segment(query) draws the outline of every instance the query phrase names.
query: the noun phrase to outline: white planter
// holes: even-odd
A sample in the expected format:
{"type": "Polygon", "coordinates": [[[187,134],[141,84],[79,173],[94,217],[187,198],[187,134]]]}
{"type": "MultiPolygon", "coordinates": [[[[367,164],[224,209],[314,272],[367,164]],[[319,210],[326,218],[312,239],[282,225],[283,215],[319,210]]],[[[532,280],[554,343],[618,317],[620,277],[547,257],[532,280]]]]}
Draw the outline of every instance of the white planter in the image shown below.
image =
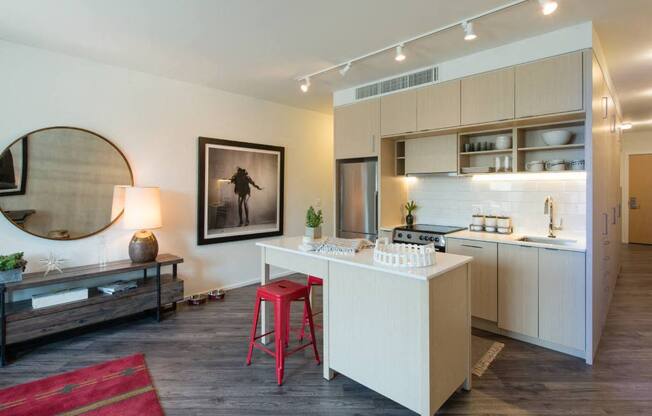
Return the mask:
{"type": "Polygon", "coordinates": [[[322,231],[321,226],[317,227],[306,227],[305,230],[305,237],[308,239],[313,240],[320,239],[322,236],[322,231]]]}
{"type": "Polygon", "coordinates": [[[16,282],[22,281],[22,270],[20,269],[12,269],[14,270],[4,271],[0,271],[0,284],[16,282]]]}

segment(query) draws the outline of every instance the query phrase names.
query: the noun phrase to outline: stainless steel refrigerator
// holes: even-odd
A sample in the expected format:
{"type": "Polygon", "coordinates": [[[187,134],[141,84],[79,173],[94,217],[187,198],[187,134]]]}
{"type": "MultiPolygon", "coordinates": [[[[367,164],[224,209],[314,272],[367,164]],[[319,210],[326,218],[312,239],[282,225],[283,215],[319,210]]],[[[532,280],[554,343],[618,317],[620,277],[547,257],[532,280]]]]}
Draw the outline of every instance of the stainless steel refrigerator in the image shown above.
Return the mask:
{"type": "Polygon", "coordinates": [[[377,237],[378,209],[377,158],[372,158],[341,160],[337,162],[337,237],[348,238],[366,238],[374,241],[377,237]]]}

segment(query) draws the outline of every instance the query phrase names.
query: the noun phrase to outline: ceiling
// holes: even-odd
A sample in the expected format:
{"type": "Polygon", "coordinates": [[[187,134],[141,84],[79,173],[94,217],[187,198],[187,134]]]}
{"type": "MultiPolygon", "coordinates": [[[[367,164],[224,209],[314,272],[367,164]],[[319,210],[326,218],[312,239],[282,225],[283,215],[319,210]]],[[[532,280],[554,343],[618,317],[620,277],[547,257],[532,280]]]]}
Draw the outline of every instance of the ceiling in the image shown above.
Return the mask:
{"type": "Polygon", "coordinates": [[[340,0],[318,1],[294,0],[110,0],[0,0],[0,38],[67,54],[298,107],[331,113],[332,91],[393,75],[578,23],[593,20],[604,47],[607,60],[625,118],[634,121],[652,120],[652,0],[559,0],[559,11],[547,18],[540,14],[535,0],[478,21],[474,25],[479,38],[472,42],[463,42],[460,28],[406,46],[407,60],[398,65],[389,52],[354,65],[345,78],[335,71],[313,79],[309,94],[301,93],[295,78],[502,5],[509,0],[340,0]]]}

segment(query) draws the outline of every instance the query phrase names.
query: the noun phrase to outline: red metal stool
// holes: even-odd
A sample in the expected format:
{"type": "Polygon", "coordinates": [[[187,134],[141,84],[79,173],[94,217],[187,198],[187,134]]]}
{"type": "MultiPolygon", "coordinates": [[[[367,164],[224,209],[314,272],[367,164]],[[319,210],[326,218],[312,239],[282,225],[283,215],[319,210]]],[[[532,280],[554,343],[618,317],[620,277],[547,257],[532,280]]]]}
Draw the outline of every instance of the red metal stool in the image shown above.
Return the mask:
{"type": "MultiPolygon", "coordinates": [[[[302,341],[305,335],[305,326],[309,319],[312,321],[312,317],[321,313],[321,311],[313,314],[312,315],[311,310],[304,308],[302,326],[301,325],[299,340],[302,341]]],[[[307,280],[308,290],[308,294],[310,295],[313,286],[323,286],[323,279],[318,277],[309,275],[307,280]]],[[[317,327],[321,328],[318,324],[317,327]]]]}
{"type": "Polygon", "coordinates": [[[309,299],[309,287],[287,280],[279,280],[260,287],[257,291],[254,313],[254,318],[249,340],[249,348],[247,358],[247,365],[251,364],[253,348],[257,348],[276,358],[276,372],[278,385],[282,385],[285,357],[312,345],[317,363],[321,364],[317,349],[309,299]],[[289,328],[289,309],[292,301],[304,301],[304,307],[309,313],[310,342],[299,346],[290,351],[286,351],[287,339],[287,328],[289,328]],[[258,336],[256,334],[260,310],[260,305],[263,300],[274,304],[274,330],[258,336]],[[275,350],[272,351],[260,343],[255,341],[259,339],[275,332],[275,350]]]}

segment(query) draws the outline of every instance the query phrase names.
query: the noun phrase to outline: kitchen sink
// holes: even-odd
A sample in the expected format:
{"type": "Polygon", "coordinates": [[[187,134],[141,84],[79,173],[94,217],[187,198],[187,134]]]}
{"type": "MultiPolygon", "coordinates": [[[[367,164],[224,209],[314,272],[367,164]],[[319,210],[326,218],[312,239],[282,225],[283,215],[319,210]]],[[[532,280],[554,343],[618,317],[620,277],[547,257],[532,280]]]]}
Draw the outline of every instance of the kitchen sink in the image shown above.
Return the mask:
{"type": "Polygon", "coordinates": [[[539,236],[524,236],[520,238],[519,237],[518,241],[535,243],[556,245],[565,246],[577,244],[578,242],[577,240],[567,239],[554,238],[539,236]]]}

